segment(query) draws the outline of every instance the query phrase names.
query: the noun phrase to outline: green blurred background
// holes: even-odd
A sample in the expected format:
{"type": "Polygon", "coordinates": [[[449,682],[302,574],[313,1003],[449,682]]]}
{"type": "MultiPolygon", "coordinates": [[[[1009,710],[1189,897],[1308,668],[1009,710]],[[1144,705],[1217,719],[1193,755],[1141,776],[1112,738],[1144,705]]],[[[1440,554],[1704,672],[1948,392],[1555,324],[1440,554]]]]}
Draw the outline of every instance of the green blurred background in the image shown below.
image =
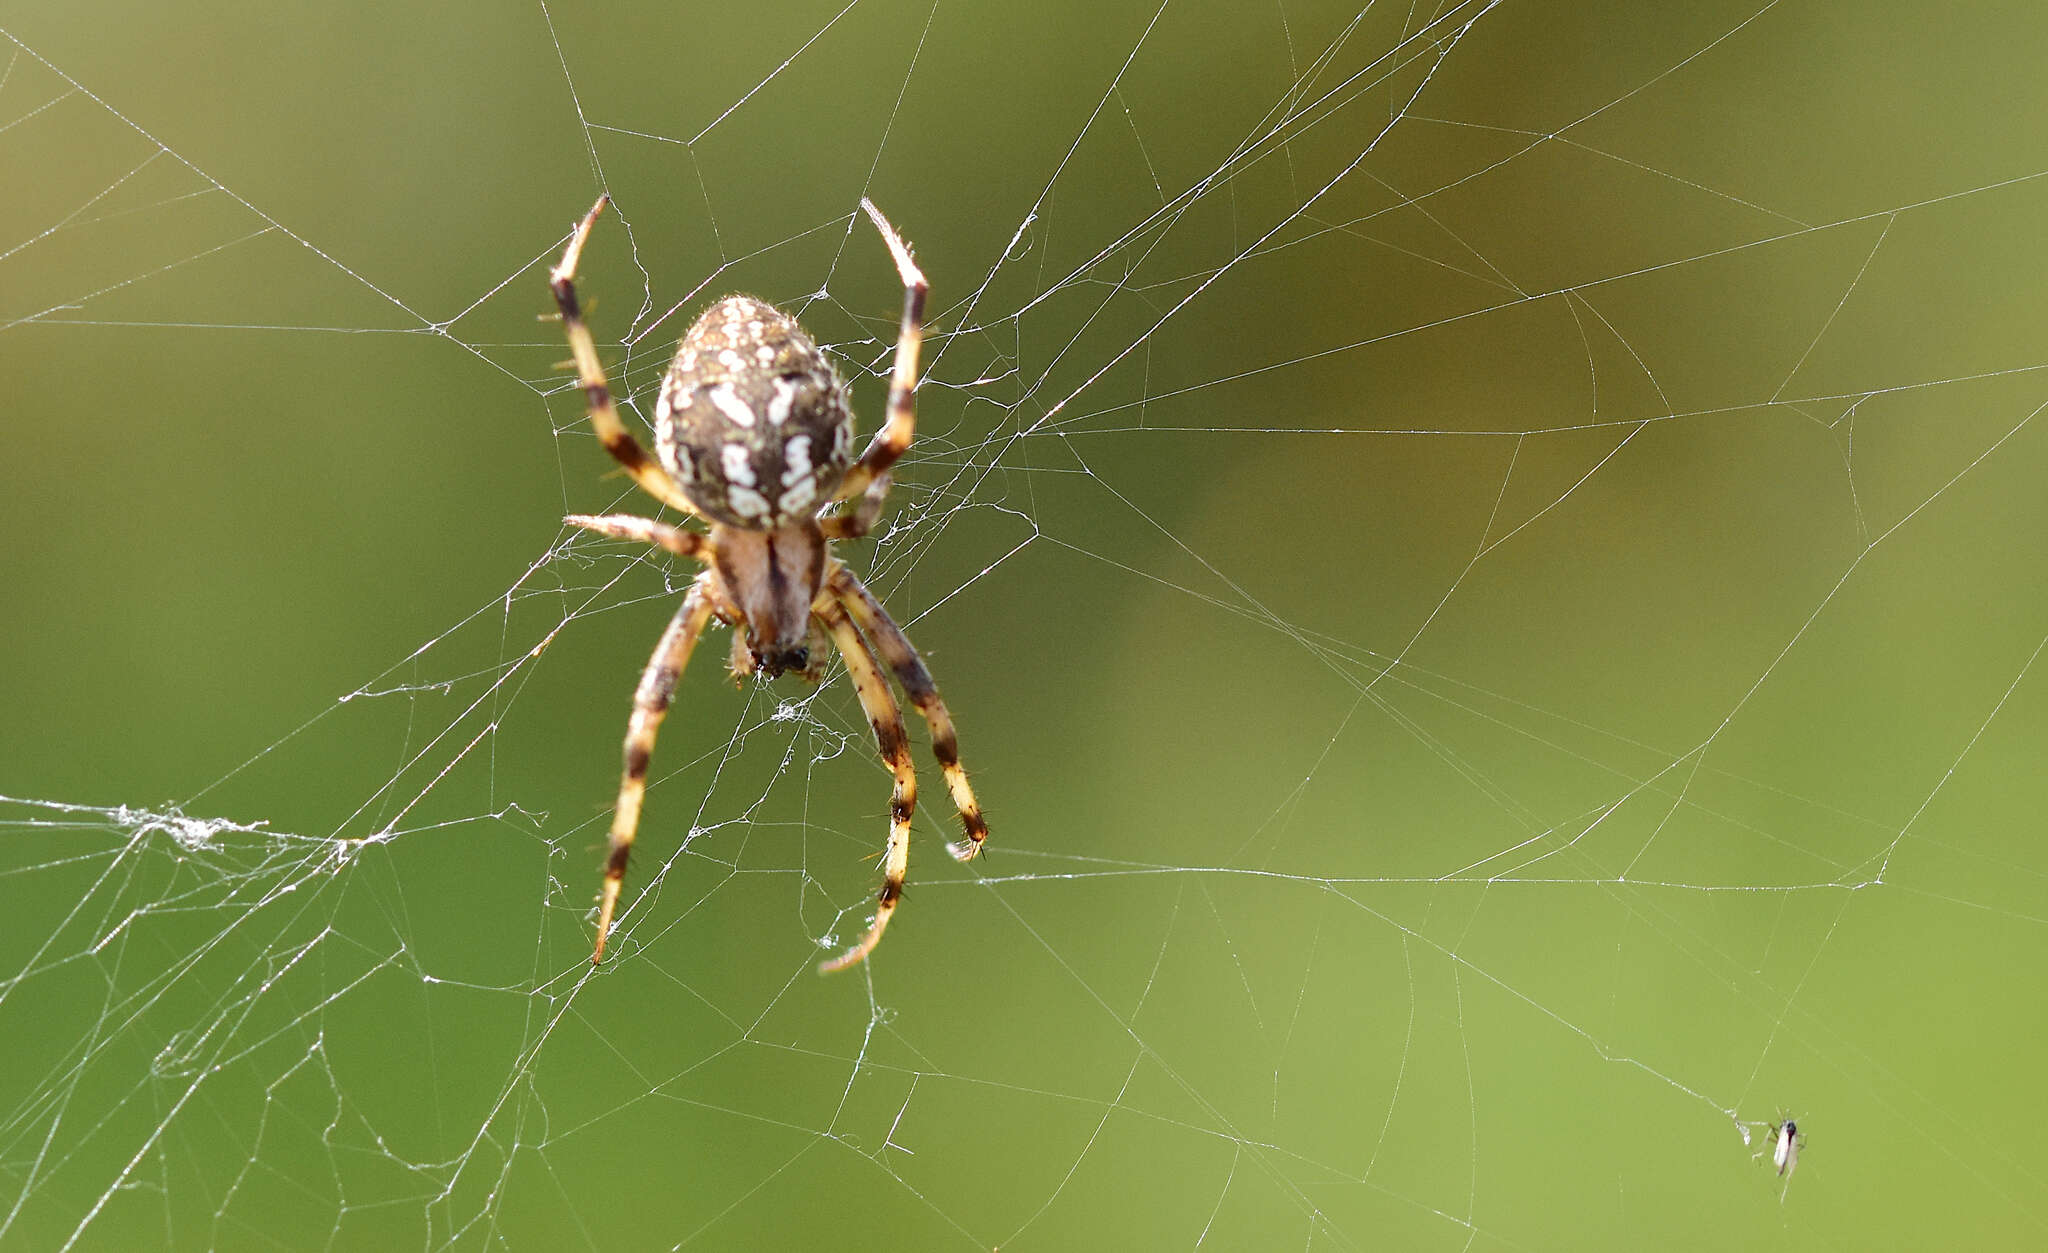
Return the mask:
{"type": "Polygon", "coordinates": [[[2048,1220],[2041,1057],[2047,493],[2048,105],[2038,63],[2048,16],[2020,6],[1684,5],[976,4],[833,0],[766,6],[0,4],[0,526],[0,1244],[10,1248],[1429,1249],[2040,1246],[2048,1220]],[[828,980],[812,967],[867,917],[889,789],[845,680],[736,691],[704,649],[664,733],[614,962],[589,972],[590,909],[633,679],[689,570],[562,531],[563,512],[639,508],[586,431],[543,273],[600,186],[617,197],[583,271],[614,381],[645,398],[694,310],[732,289],[784,303],[837,355],[873,428],[898,296],[886,254],[854,210],[870,194],[919,247],[935,320],[918,434],[879,540],[844,546],[931,658],[995,829],[986,863],[951,864],[942,789],[928,764],[908,901],[872,964],[828,980]],[[1789,1188],[1752,1155],[1786,1111],[1811,1137],[1789,1188]]]}

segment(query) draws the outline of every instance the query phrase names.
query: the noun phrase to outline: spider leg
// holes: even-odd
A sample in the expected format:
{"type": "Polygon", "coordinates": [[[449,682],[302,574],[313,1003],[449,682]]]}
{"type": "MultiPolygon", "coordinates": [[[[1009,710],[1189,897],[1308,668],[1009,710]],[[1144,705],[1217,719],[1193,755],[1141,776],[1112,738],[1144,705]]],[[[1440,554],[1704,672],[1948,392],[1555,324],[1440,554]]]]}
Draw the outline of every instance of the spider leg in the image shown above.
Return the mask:
{"type": "Polygon", "coordinates": [[[989,831],[959,758],[956,735],[950,714],[928,670],[914,646],[877,599],[848,569],[834,560],[827,573],[827,586],[874,644],[929,727],[932,751],[940,766],[967,838],[947,847],[956,860],[970,861],[980,852],[989,831]]]}
{"type": "Polygon", "coordinates": [[[911,824],[916,800],[916,779],[901,712],[874,657],[844,608],[829,597],[820,602],[815,617],[828,629],[845,661],[864,709],[876,735],[879,752],[894,774],[890,831],[884,858],[884,883],[878,895],[873,920],[859,942],[839,956],[820,964],[820,973],[833,973],[861,962],[877,946],[902,895],[907,866],[911,824]]]}
{"type": "Polygon", "coordinates": [[[878,519],[886,496],[892,484],[892,477],[885,472],[872,480],[856,506],[848,512],[818,519],[822,535],[831,540],[856,539],[866,536],[878,519]]]}
{"type": "Polygon", "coordinates": [[[602,960],[638,823],[646,785],[646,776],[656,738],[690,654],[715,610],[712,600],[701,583],[692,587],[661,636],[637,686],[623,748],[623,772],[610,834],[592,964],[602,960]]]}
{"type": "Polygon", "coordinates": [[[622,515],[568,515],[563,519],[565,523],[616,539],[631,540],[662,548],[682,557],[709,562],[709,541],[703,535],[639,516],[622,515]]]}
{"type": "Polygon", "coordinates": [[[583,319],[573,281],[583,248],[610,196],[601,196],[575,230],[560,262],[550,273],[550,285],[576,365],[580,384],[586,396],[589,420],[601,443],[641,488],[665,504],[691,517],[697,512],[659,463],[652,459],[619,419],[592,337],[583,319]]]}
{"type": "MultiPolygon", "coordinates": [[[[915,427],[915,395],[918,379],[918,361],[924,333],[923,314],[928,283],[914,261],[906,243],[871,202],[863,198],[861,206],[881,234],[892,255],[905,289],[904,302],[892,375],[887,420],[859,461],[851,468],[834,498],[847,499],[864,493],[885,474],[911,445],[915,427]]],[[[877,495],[873,507],[878,510],[881,501],[877,495]]],[[[888,488],[884,480],[880,490],[885,493],[888,488]]]]}

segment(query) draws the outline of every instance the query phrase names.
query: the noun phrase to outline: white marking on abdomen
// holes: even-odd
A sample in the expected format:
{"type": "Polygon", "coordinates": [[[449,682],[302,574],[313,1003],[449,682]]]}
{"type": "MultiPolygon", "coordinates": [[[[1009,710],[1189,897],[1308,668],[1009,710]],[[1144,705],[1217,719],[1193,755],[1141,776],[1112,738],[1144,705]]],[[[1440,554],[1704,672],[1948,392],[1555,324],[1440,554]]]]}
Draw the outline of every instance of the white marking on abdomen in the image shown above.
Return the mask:
{"type": "Polygon", "coordinates": [[[816,496],[816,484],[807,478],[797,483],[782,495],[777,502],[780,510],[786,515],[794,515],[805,509],[816,496]]]}
{"type": "Polygon", "coordinates": [[[721,446],[721,459],[725,477],[728,483],[751,488],[757,481],[746,447],[738,443],[729,443],[721,446]]]}
{"type": "Polygon", "coordinates": [[[782,483],[787,487],[802,479],[807,479],[814,473],[809,454],[811,439],[810,435],[799,435],[791,438],[785,446],[785,456],[786,468],[781,477],[782,483]]]}
{"type": "Polygon", "coordinates": [[[756,415],[739,397],[730,383],[721,383],[710,390],[709,397],[716,408],[738,426],[752,428],[756,415]]]}
{"type": "Polygon", "coordinates": [[[727,485],[727,501],[735,514],[744,518],[758,518],[767,516],[769,512],[769,504],[761,494],[748,487],[727,485]]]}
{"type": "Polygon", "coordinates": [[[793,405],[796,389],[795,381],[787,378],[778,378],[773,385],[773,393],[769,401],[766,413],[767,424],[780,426],[787,421],[793,405]]]}

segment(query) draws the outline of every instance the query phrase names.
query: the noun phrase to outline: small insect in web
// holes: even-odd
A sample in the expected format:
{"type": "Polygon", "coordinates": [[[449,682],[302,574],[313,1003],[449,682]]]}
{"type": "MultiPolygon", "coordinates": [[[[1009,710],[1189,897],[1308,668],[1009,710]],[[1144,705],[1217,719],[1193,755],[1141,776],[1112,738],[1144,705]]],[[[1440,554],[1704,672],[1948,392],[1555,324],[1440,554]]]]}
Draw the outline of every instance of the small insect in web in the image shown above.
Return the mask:
{"type": "Polygon", "coordinates": [[[1799,1154],[1804,1145],[1805,1139],[1796,1122],[1789,1117],[1785,1117],[1774,1127],[1772,1154],[1772,1159],[1778,1175],[1783,1178],[1789,1177],[1797,1167],[1799,1154]]]}
{"type": "Polygon", "coordinates": [[[622,424],[573,286],[580,255],[610,197],[602,195],[576,228],[549,280],[599,441],[643,491],[707,528],[692,531],[636,515],[568,516],[565,522],[609,537],[652,545],[705,565],[658,641],[637,686],[624,744],[624,769],[609,837],[592,962],[602,962],[636,833],[655,739],[685,666],[702,633],[713,620],[735,628],[729,664],[735,676],[795,674],[813,684],[823,677],[828,639],[843,657],[894,783],[881,886],[873,919],[858,943],[820,967],[827,973],[857,964],[875,949],[903,893],[916,784],[902,713],[882,672],[884,663],[922,717],[966,836],[949,849],[962,862],[979,853],[988,831],[959,759],[951,716],[919,654],[873,593],[829,553],[830,541],[865,536],[877,519],[891,483],[890,469],[912,444],[926,282],[904,241],[870,201],[860,205],[884,239],[903,283],[904,299],[884,426],[857,460],[853,458],[853,416],[837,371],[795,320],[763,301],[737,294],[714,303],[685,333],[661,385],[655,416],[657,462],[622,424]]]}

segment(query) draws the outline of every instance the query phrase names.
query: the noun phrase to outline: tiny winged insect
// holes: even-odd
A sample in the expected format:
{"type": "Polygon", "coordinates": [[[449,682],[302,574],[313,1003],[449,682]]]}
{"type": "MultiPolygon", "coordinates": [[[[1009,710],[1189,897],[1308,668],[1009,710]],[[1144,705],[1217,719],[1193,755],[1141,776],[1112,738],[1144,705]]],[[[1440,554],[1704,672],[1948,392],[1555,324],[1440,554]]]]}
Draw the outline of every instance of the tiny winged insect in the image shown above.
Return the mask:
{"type": "Polygon", "coordinates": [[[962,862],[979,853],[988,830],[960,762],[951,716],[922,658],[876,597],[830,553],[830,541],[858,539],[874,526],[891,483],[890,469],[912,444],[926,282],[907,245],[871,202],[860,203],[891,253],[905,292],[884,426],[857,460],[853,454],[853,416],[838,372],[793,318],[761,300],[735,294],[715,303],[685,332],[662,383],[655,413],[656,457],[651,457],[621,422],[573,284],[581,253],[610,197],[602,195],[576,228],[550,281],[596,436],[642,490],[705,528],[694,531],[635,515],[569,516],[564,521],[607,537],[649,544],[705,565],[657,643],[638,684],[624,744],[624,768],[611,826],[592,961],[602,962],[636,833],[655,739],[684,668],[702,632],[714,621],[735,628],[730,664],[735,676],[793,673],[814,684],[823,677],[828,639],[844,660],[894,783],[881,886],[872,920],[858,943],[820,967],[827,973],[857,964],[875,949],[902,895],[917,787],[900,707],[882,673],[885,665],[923,719],[966,837],[949,849],[962,862]]]}
{"type": "Polygon", "coordinates": [[[1775,1127],[1772,1154],[1777,1173],[1781,1178],[1788,1177],[1797,1167],[1799,1153],[1804,1143],[1804,1137],[1793,1118],[1786,1117],[1775,1127]]]}

